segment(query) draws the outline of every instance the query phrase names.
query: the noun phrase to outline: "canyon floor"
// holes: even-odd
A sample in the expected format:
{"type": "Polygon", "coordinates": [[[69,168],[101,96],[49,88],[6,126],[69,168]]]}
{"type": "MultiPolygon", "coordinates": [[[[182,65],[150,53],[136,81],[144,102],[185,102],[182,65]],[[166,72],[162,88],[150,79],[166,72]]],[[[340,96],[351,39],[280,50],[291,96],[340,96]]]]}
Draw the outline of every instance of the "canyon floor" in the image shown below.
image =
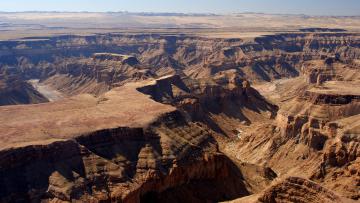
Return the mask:
{"type": "Polygon", "coordinates": [[[213,15],[125,13],[26,13],[0,13],[0,202],[253,202],[345,202],[358,202],[360,197],[360,17],[321,17],[297,15],[272,15],[251,13],[226,15],[213,15]],[[53,20],[61,17],[63,21],[53,20]]]}

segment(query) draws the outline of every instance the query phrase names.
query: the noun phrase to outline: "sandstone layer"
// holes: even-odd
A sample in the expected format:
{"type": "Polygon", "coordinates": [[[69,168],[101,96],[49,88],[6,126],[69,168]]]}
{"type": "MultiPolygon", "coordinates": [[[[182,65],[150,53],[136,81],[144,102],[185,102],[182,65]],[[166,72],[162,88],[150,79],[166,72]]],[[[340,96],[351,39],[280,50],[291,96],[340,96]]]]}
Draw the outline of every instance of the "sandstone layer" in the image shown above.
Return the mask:
{"type": "MultiPolygon", "coordinates": [[[[5,41],[0,42],[0,69],[4,72],[10,67],[16,67],[23,79],[38,79],[43,83],[70,96],[83,93],[98,95],[129,82],[142,80],[182,72],[194,79],[216,77],[229,73],[234,73],[251,81],[270,81],[283,78],[299,76],[303,67],[307,65],[309,61],[320,60],[333,57],[339,60],[353,61],[359,58],[359,34],[348,32],[323,32],[317,33],[300,32],[296,33],[286,33],[256,37],[250,40],[237,39],[209,38],[188,35],[142,34],[101,34],[90,36],[60,36],[50,37],[33,40],[5,41]]],[[[314,80],[324,80],[332,74],[328,73],[320,76],[312,76],[314,80]]]]}
{"type": "MultiPolygon", "coordinates": [[[[93,202],[108,201],[126,202],[169,201],[190,201],[196,202],[229,200],[250,194],[269,183],[276,175],[271,169],[254,165],[243,164],[228,157],[219,150],[218,133],[205,120],[192,116],[192,111],[181,107],[175,108],[176,92],[169,101],[173,106],[156,102],[141,91],[150,90],[158,84],[167,84],[173,86],[185,83],[186,78],[175,75],[125,85],[114,89],[98,97],[90,95],[79,95],[62,100],[38,105],[5,106],[0,108],[0,116],[3,120],[0,129],[2,136],[0,172],[1,201],[8,202],[16,201],[51,202],[89,201],[93,202]],[[201,186],[200,192],[193,189],[201,186]],[[187,196],[177,196],[185,192],[187,196]],[[251,172],[254,168],[258,173],[251,172]]],[[[219,95],[219,91],[209,90],[210,86],[189,90],[184,99],[199,97],[200,102],[203,96],[209,101],[222,97],[225,102],[248,97],[251,93],[240,83],[219,95]]],[[[157,87],[156,91],[162,94],[170,94],[157,87]]],[[[215,88],[224,88],[214,82],[215,88]]],[[[191,88],[199,81],[192,81],[191,88]]],[[[167,89],[166,85],[160,87],[167,89]]]]}
{"type": "Polygon", "coordinates": [[[340,30],[322,30],[318,28],[311,28],[297,32],[268,35],[245,40],[241,39],[208,38],[191,35],[173,34],[109,34],[57,36],[34,40],[0,41],[1,93],[6,91],[6,97],[0,110],[0,202],[215,202],[232,200],[246,202],[343,202],[360,199],[359,177],[360,91],[359,34],[340,30]],[[30,85],[33,80],[63,95],[58,100],[49,102],[44,93],[30,85]]]}

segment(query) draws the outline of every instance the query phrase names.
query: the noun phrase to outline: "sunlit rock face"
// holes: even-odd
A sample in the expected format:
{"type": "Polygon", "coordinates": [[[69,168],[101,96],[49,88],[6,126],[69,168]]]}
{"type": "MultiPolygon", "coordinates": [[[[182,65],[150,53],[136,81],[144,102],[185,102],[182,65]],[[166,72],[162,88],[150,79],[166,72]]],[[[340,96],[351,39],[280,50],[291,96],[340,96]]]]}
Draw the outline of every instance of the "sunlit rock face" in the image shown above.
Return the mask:
{"type": "Polygon", "coordinates": [[[57,36],[35,41],[0,41],[0,105],[0,136],[0,202],[214,202],[236,200],[248,202],[308,201],[321,202],[339,202],[351,199],[359,200],[359,119],[360,107],[359,34],[326,30],[309,29],[298,32],[262,36],[249,40],[199,37],[194,35],[156,34],[97,34],[89,36],[57,36]]]}

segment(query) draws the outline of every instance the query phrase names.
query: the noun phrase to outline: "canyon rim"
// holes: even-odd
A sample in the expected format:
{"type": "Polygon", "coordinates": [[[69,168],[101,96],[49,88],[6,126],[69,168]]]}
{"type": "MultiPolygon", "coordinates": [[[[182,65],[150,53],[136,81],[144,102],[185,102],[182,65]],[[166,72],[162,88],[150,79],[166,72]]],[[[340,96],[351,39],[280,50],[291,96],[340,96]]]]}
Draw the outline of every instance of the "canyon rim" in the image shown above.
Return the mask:
{"type": "Polygon", "coordinates": [[[150,202],[261,202],[265,203],[288,202],[344,202],[360,202],[360,17],[356,15],[271,14],[256,12],[219,13],[165,12],[119,12],[25,11],[21,12],[0,12],[0,202],[66,203],[103,202],[145,203],[150,202]]]}

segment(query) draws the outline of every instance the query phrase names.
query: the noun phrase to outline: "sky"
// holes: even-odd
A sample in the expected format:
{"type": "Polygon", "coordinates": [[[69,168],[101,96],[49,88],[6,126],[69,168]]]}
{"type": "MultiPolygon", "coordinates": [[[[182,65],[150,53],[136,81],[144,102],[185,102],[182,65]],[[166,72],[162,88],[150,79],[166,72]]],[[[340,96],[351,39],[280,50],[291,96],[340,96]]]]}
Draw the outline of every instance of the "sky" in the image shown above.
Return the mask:
{"type": "Polygon", "coordinates": [[[278,13],[281,14],[297,14],[320,15],[360,15],[360,0],[0,0],[0,11],[82,11],[97,12],[118,11],[141,12],[168,12],[191,13],[225,13],[248,12],[278,13]]]}

